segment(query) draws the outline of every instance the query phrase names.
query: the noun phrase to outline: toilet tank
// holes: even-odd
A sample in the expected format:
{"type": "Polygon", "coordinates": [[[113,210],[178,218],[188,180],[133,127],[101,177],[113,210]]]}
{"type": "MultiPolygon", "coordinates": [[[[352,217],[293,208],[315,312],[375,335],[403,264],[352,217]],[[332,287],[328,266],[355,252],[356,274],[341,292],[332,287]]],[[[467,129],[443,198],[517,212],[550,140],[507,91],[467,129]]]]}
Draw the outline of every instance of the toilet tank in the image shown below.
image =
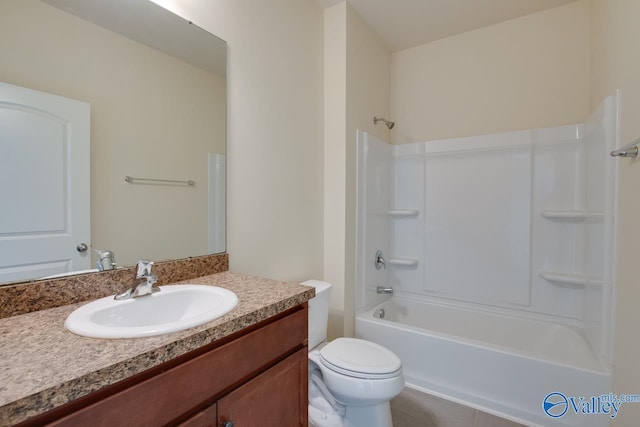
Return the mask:
{"type": "Polygon", "coordinates": [[[308,286],[314,286],[316,296],[308,301],[308,333],[309,337],[308,346],[310,350],[326,340],[328,321],[331,284],[327,282],[313,280],[309,280],[301,283],[308,286]]]}

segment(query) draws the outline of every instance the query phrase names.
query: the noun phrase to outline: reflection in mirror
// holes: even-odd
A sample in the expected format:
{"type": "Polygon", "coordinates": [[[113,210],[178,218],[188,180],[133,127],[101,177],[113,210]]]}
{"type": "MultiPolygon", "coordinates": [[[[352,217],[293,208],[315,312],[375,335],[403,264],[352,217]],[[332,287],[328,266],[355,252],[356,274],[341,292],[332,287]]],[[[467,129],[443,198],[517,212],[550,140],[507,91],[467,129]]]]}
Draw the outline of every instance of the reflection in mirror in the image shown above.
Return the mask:
{"type": "Polygon", "coordinates": [[[140,258],[163,260],[225,252],[226,43],[148,0],[1,0],[0,5],[0,167],[0,196],[3,206],[0,216],[0,283],[96,268],[99,250],[113,252],[117,266],[133,265],[140,258]],[[125,177],[178,181],[125,181],[125,177]],[[86,234],[82,234],[83,220],[86,224],[86,234]],[[191,179],[196,185],[183,184],[191,179]],[[78,110],[73,116],[67,109],[78,110]]]}

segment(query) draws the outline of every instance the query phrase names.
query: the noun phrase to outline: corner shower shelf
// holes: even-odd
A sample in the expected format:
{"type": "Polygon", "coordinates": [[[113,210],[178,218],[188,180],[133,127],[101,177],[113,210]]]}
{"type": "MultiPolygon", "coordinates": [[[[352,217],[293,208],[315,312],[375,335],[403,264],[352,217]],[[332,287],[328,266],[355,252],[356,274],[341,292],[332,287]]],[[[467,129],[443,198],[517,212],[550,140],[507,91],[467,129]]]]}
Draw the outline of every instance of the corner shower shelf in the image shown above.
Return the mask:
{"type": "Polygon", "coordinates": [[[575,285],[579,286],[594,285],[599,286],[603,285],[603,281],[599,279],[591,278],[582,275],[570,273],[565,273],[551,272],[545,271],[540,274],[542,278],[550,282],[561,284],[575,285]]]}
{"type": "Polygon", "coordinates": [[[388,211],[388,214],[393,217],[414,217],[419,215],[419,210],[405,209],[393,209],[388,211]]]}
{"type": "Polygon", "coordinates": [[[399,267],[409,267],[413,268],[417,267],[419,263],[418,260],[409,258],[392,258],[387,261],[388,264],[399,267]]]}
{"type": "Polygon", "coordinates": [[[598,219],[604,219],[604,212],[581,210],[541,210],[541,216],[545,218],[552,219],[563,220],[575,220],[598,219]]]}

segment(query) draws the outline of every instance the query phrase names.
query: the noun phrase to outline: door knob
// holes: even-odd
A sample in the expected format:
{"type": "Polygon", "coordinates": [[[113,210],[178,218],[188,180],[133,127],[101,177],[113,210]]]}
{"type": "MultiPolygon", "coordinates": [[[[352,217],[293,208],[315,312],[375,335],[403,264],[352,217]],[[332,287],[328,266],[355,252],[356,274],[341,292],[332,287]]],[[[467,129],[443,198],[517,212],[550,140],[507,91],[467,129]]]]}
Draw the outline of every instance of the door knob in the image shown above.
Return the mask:
{"type": "Polygon", "coordinates": [[[88,250],[88,246],[84,243],[79,243],[76,248],[78,252],[86,252],[88,250]]]}
{"type": "Polygon", "coordinates": [[[234,427],[234,422],[230,420],[229,421],[225,421],[223,425],[223,427],[234,427]]]}

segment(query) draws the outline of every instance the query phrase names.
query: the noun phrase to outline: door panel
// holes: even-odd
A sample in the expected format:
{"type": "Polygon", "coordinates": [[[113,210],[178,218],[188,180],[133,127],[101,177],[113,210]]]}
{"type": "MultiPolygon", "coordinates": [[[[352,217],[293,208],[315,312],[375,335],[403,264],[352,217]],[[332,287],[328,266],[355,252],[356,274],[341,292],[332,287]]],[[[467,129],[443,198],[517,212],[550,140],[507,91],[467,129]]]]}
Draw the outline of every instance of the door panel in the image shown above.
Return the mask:
{"type": "Polygon", "coordinates": [[[77,252],[76,246],[81,243],[90,244],[89,168],[90,138],[90,106],[86,103],[11,85],[0,83],[0,204],[0,282],[17,280],[90,268],[90,252],[77,252]]]}
{"type": "Polygon", "coordinates": [[[254,426],[269,427],[296,427],[308,425],[307,412],[307,376],[308,363],[307,358],[307,351],[305,347],[249,382],[230,393],[218,402],[218,425],[222,426],[231,421],[234,427],[250,427],[254,426]]]}

